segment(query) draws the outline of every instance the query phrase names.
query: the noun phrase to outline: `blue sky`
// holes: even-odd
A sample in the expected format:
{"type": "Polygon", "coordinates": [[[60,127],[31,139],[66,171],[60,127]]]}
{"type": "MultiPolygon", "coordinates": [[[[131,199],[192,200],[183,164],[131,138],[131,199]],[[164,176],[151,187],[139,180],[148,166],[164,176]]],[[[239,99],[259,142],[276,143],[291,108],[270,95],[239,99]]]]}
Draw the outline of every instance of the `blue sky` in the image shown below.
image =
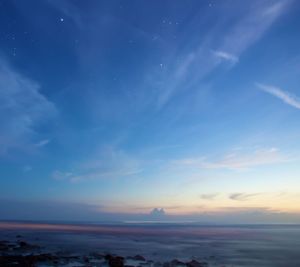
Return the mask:
{"type": "Polygon", "coordinates": [[[0,184],[1,218],[8,219],[122,219],[151,218],[153,208],[163,208],[168,219],[221,220],[232,216],[238,221],[248,220],[249,214],[257,221],[283,222],[300,222],[300,170],[299,166],[300,110],[300,32],[300,4],[296,1],[131,1],[0,1],[0,184]],[[79,210],[68,215],[65,210],[79,210]],[[42,210],[51,209],[47,216],[42,210]]]}

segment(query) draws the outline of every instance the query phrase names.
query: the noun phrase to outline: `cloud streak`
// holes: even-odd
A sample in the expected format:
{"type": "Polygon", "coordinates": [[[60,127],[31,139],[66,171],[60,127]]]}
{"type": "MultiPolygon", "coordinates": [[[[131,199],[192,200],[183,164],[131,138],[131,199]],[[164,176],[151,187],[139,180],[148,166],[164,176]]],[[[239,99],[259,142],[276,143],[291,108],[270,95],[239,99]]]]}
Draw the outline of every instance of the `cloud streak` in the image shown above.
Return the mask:
{"type": "Polygon", "coordinates": [[[206,169],[217,169],[240,170],[246,170],[250,169],[254,167],[275,164],[286,162],[290,161],[290,158],[281,154],[278,149],[274,148],[267,149],[260,149],[248,152],[250,151],[230,153],[224,156],[221,160],[209,161],[205,157],[195,158],[181,159],[183,160],[176,161],[176,163],[181,165],[194,167],[206,169]]]}
{"type": "MultiPolygon", "coordinates": [[[[222,16],[224,21],[228,21],[231,25],[226,24],[226,28],[222,26],[217,27],[199,41],[199,45],[191,49],[184,50],[176,53],[174,60],[170,62],[170,70],[161,82],[165,86],[159,91],[158,102],[159,107],[164,106],[176,93],[184,88],[191,88],[197,84],[210,73],[224,61],[230,62],[232,64],[236,64],[243,52],[247,50],[252,45],[258,41],[273,24],[284,12],[287,8],[290,2],[288,0],[275,3],[265,2],[259,1],[254,4],[250,4],[246,10],[240,6],[235,8],[241,9],[240,15],[235,23],[230,23],[228,18],[235,18],[237,12],[223,11],[215,14],[222,16]]],[[[184,44],[180,46],[180,50],[184,47],[189,45],[184,44]]],[[[196,43],[197,40],[190,40],[196,43]]]]}
{"type": "Polygon", "coordinates": [[[223,51],[217,50],[218,51],[213,51],[213,54],[217,57],[223,60],[229,61],[230,62],[234,64],[238,62],[239,60],[239,58],[238,57],[234,55],[223,51]]]}
{"type": "Polygon", "coordinates": [[[256,196],[260,195],[260,193],[254,193],[250,194],[244,193],[233,193],[228,196],[231,200],[240,201],[245,201],[250,199],[256,196]]]}
{"type": "Polygon", "coordinates": [[[100,153],[87,160],[84,160],[80,163],[75,164],[76,166],[70,171],[65,171],[55,170],[51,175],[53,179],[58,180],[66,180],[74,183],[84,181],[102,179],[111,179],[128,177],[136,175],[143,171],[138,160],[124,152],[111,147],[103,148],[100,153]]]}
{"type": "Polygon", "coordinates": [[[213,200],[220,194],[216,193],[211,193],[213,194],[201,194],[200,197],[201,199],[206,200],[213,200]]]}
{"type": "Polygon", "coordinates": [[[300,99],[296,96],[293,95],[286,91],[274,86],[257,83],[257,87],[258,87],[265,92],[270,94],[280,99],[285,103],[295,108],[300,109],[300,99]]]}
{"type": "Polygon", "coordinates": [[[35,144],[36,147],[42,147],[47,145],[50,141],[49,139],[46,139],[42,140],[35,144]]]}

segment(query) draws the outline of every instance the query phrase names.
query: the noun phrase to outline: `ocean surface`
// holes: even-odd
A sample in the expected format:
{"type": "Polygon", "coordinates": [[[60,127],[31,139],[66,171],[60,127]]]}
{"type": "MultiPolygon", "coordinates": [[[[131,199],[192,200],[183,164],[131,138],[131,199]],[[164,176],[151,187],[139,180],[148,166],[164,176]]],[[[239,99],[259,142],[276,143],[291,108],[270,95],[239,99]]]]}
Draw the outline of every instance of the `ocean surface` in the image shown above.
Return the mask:
{"type": "Polygon", "coordinates": [[[108,224],[67,224],[27,222],[0,222],[0,240],[16,240],[16,235],[20,235],[28,242],[40,245],[51,251],[67,251],[80,254],[92,252],[116,254],[122,256],[133,256],[138,254],[143,255],[146,259],[163,262],[175,259],[186,261],[193,259],[207,262],[212,266],[220,266],[237,267],[241,266],[254,267],[300,267],[300,225],[204,225],[188,223],[182,224],[158,223],[130,223],[108,224]]]}

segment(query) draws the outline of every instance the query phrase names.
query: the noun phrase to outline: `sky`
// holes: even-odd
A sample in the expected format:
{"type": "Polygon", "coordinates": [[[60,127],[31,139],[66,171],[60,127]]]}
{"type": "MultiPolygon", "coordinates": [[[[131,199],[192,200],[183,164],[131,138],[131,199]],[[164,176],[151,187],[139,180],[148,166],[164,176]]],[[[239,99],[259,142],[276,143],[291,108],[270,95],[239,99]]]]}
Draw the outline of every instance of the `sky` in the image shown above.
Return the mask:
{"type": "Polygon", "coordinates": [[[26,1],[0,0],[0,219],[57,220],[142,220],[273,223],[300,223],[300,30],[300,2],[291,0],[217,1],[180,0],[150,1],[142,0],[122,1],[32,0],[26,1]]]}

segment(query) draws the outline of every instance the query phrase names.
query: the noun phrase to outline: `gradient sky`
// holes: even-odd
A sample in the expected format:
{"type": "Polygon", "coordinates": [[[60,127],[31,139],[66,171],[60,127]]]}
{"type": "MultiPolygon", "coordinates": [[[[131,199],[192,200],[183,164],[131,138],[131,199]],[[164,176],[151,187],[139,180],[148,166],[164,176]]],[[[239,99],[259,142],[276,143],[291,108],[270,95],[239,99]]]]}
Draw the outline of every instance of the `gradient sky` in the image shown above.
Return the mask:
{"type": "Polygon", "coordinates": [[[148,1],[144,0],[122,1],[31,0],[27,1],[1,0],[0,8],[0,219],[79,219],[96,220],[161,218],[168,219],[224,221],[229,218],[236,222],[248,221],[259,222],[300,222],[300,2],[287,0],[277,1],[209,1],[187,0],[148,1]],[[151,212],[155,208],[164,208],[151,212]]]}

